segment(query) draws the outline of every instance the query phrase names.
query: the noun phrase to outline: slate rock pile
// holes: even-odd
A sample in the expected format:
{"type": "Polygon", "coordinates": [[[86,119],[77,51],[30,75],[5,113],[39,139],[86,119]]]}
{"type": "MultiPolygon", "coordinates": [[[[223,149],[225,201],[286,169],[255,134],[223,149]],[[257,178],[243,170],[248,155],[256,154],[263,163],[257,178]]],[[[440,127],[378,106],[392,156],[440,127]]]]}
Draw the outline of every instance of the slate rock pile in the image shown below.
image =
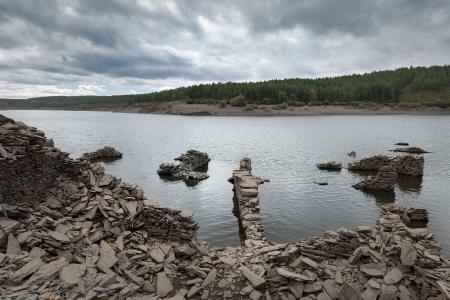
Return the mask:
{"type": "Polygon", "coordinates": [[[343,228],[328,232],[321,237],[302,240],[294,244],[263,245],[253,248],[253,254],[248,254],[246,267],[240,269],[248,284],[241,289],[241,294],[252,299],[297,299],[308,300],[319,299],[323,300],[336,299],[344,300],[409,299],[449,299],[450,262],[440,254],[440,248],[433,235],[427,228],[409,228],[402,221],[402,214],[411,208],[390,204],[382,207],[379,219],[375,228],[360,225],[355,232],[343,228]]]}
{"type": "Polygon", "coordinates": [[[47,189],[52,185],[55,179],[61,175],[62,169],[68,174],[77,172],[76,162],[71,163],[68,157],[68,154],[55,149],[52,140],[47,140],[43,132],[32,127],[29,127],[21,122],[17,122],[0,115],[0,203],[14,203],[20,199],[23,202],[32,202],[42,197],[47,193],[47,189]]]}
{"type": "Polygon", "coordinates": [[[86,160],[92,163],[101,161],[110,162],[114,161],[118,159],[122,158],[123,154],[119,151],[113,148],[113,147],[106,146],[102,148],[92,152],[88,152],[83,154],[80,158],[80,160],[86,160]]]}
{"type": "Polygon", "coordinates": [[[169,163],[162,163],[159,167],[157,172],[159,175],[168,179],[177,180],[200,181],[208,178],[209,176],[206,172],[210,159],[207,153],[202,152],[195,150],[189,150],[184,154],[174,159],[181,162],[179,164],[169,163]]]}
{"type": "MultiPolygon", "coordinates": [[[[49,167],[46,155],[57,161],[56,177],[50,173],[52,181],[42,178],[47,189],[31,197],[27,194],[17,195],[14,202],[3,192],[12,190],[11,186],[1,190],[0,213],[0,299],[208,299],[300,299],[304,300],[355,299],[419,299],[436,300],[449,299],[450,262],[440,254],[440,247],[426,226],[427,211],[394,205],[383,205],[376,227],[359,226],[355,232],[344,228],[327,231],[323,236],[304,239],[296,243],[276,244],[254,239],[250,246],[210,248],[203,242],[196,239],[197,224],[189,212],[162,207],[146,197],[141,189],[105,173],[101,166],[71,159],[57,149],[49,146],[43,135],[21,123],[8,121],[0,115],[2,146],[8,154],[1,162],[22,168],[21,160],[32,156],[36,161],[32,169],[42,176],[49,167]],[[11,141],[21,141],[26,148],[14,152],[11,141]],[[407,226],[411,221],[415,223],[413,228],[407,226]]],[[[18,169],[13,178],[18,178],[24,187],[37,183],[21,173],[23,169],[18,169]]],[[[1,184],[15,185],[13,180],[1,184]]],[[[244,185],[241,189],[252,189],[252,187],[244,185]]]]}

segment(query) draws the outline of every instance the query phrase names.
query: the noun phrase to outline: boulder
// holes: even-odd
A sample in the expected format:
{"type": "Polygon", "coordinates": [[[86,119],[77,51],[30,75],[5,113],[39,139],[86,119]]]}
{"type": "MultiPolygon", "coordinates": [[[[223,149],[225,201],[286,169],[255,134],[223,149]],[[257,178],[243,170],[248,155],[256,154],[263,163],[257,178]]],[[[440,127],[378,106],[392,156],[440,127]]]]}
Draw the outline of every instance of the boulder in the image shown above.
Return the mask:
{"type": "Polygon", "coordinates": [[[80,158],[80,160],[86,160],[92,163],[100,161],[111,162],[116,160],[122,158],[123,154],[117,150],[112,147],[106,146],[105,147],[92,152],[88,152],[83,154],[80,158]]]}
{"type": "Polygon", "coordinates": [[[324,163],[320,163],[316,165],[317,167],[318,168],[322,170],[336,171],[340,171],[342,168],[342,164],[338,162],[332,161],[324,163]]]}
{"type": "Polygon", "coordinates": [[[157,172],[160,176],[170,180],[179,180],[192,181],[197,182],[208,178],[209,176],[206,172],[210,159],[206,153],[195,150],[189,150],[184,154],[174,159],[181,162],[179,164],[169,163],[161,163],[157,172]]]}

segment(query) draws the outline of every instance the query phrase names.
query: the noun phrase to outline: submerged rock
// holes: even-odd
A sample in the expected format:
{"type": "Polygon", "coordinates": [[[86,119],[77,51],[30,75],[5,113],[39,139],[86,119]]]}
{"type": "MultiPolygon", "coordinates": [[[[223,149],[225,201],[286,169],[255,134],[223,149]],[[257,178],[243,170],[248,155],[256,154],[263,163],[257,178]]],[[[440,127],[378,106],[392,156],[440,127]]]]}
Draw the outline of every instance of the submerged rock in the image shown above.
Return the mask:
{"type": "Polygon", "coordinates": [[[390,151],[397,152],[401,152],[413,154],[418,154],[429,153],[429,152],[422,149],[418,147],[406,147],[404,148],[397,148],[390,151]]]}
{"type": "Polygon", "coordinates": [[[403,155],[392,157],[387,156],[383,155],[377,155],[371,157],[365,158],[348,164],[348,169],[352,171],[377,171],[383,166],[390,165],[394,167],[396,171],[399,175],[423,176],[424,160],[423,156],[415,155],[403,155]]]}
{"type": "Polygon", "coordinates": [[[322,170],[339,171],[342,169],[342,164],[338,162],[334,161],[329,161],[331,162],[321,163],[320,163],[316,165],[317,167],[318,168],[322,170]]]}
{"type": "Polygon", "coordinates": [[[409,146],[409,143],[405,142],[399,142],[394,145],[401,146],[409,146]]]}
{"type": "Polygon", "coordinates": [[[169,163],[162,163],[159,167],[157,172],[160,176],[171,180],[200,181],[208,178],[209,176],[206,172],[210,159],[206,153],[195,150],[189,150],[184,154],[174,159],[181,162],[179,164],[169,163]]]}
{"type": "Polygon", "coordinates": [[[111,162],[116,160],[122,158],[122,153],[112,147],[106,146],[105,147],[92,152],[88,152],[83,154],[80,158],[80,160],[86,160],[90,162],[96,162],[100,161],[111,162]]]}

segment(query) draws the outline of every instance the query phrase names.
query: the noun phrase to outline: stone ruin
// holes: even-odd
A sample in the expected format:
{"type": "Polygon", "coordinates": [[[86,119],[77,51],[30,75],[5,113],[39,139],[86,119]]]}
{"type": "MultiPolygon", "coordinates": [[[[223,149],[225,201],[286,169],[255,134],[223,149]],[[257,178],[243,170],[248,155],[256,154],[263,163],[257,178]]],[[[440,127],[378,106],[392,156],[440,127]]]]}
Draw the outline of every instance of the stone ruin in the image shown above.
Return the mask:
{"type": "Polygon", "coordinates": [[[355,188],[364,190],[375,191],[393,191],[396,183],[398,175],[417,176],[423,176],[424,160],[423,156],[413,155],[403,155],[392,157],[381,155],[377,155],[372,157],[366,158],[348,164],[348,169],[354,171],[377,171],[376,176],[371,176],[354,185],[355,188]]]}
{"type": "Polygon", "coordinates": [[[245,246],[251,246],[256,241],[265,241],[265,233],[261,222],[260,207],[258,193],[258,186],[264,182],[258,177],[251,174],[251,159],[245,158],[240,161],[240,166],[238,170],[234,170],[230,180],[233,184],[234,198],[234,212],[238,220],[241,233],[241,237],[242,241],[245,246]]]}
{"type": "MultiPolygon", "coordinates": [[[[304,300],[355,299],[450,299],[450,262],[440,254],[440,248],[426,224],[427,211],[396,205],[385,205],[381,207],[379,219],[374,227],[360,226],[354,231],[343,228],[326,231],[323,236],[303,239],[295,243],[275,244],[262,239],[253,241],[249,247],[231,247],[211,248],[196,238],[197,224],[189,212],[160,206],[145,196],[142,190],[104,172],[101,166],[71,159],[66,154],[51,146],[41,132],[20,122],[15,122],[0,115],[0,299],[188,299],[300,299],[304,300]],[[42,178],[34,179],[34,174],[42,178]]],[[[248,172],[249,160],[240,165],[248,168],[240,173],[248,172]]],[[[254,188],[243,185],[240,190],[254,188]]]]}
{"type": "Polygon", "coordinates": [[[208,178],[209,176],[206,172],[210,159],[206,153],[195,150],[189,150],[184,154],[174,159],[181,162],[179,164],[169,163],[162,163],[159,167],[157,173],[162,177],[172,180],[199,181],[203,180],[208,178]]]}
{"type": "Polygon", "coordinates": [[[394,191],[395,184],[397,177],[397,173],[395,169],[392,165],[387,165],[380,167],[375,176],[371,176],[352,186],[358,189],[365,190],[394,191]]]}
{"type": "Polygon", "coordinates": [[[119,151],[113,148],[113,147],[106,146],[102,148],[92,152],[88,152],[83,154],[80,158],[80,160],[86,160],[92,163],[102,161],[107,162],[111,162],[116,160],[122,158],[123,154],[119,151]]]}

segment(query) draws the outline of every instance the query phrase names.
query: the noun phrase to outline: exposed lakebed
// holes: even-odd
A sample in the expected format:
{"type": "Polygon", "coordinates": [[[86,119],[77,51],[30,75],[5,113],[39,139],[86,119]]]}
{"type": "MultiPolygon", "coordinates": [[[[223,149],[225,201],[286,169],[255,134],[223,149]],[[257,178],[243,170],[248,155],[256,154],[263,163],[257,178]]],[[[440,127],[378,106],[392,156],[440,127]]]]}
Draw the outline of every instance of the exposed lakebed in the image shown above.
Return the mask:
{"type": "Polygon", "coordinates": [[[378,203],[395,200],[388,196],[371,196],[350,187],[366,175],[348,172],[345,168],[340,172],[330,172],[317,169],[316,163],[333,160],[343,162],[345,166],[354,159],[346,154],[355,149],[357,159],[376,154],[396,154],[387,152],[400,140],[433,152],[425,154],[425,174],[421,180],[400,179],[396,189],[395,202],[410,203],[418,207],[426,207],[430,213],[430,228],[444,247],[445,254],[450,252],[450,136],[450,116],[321,116],[299,117],[197,117],[97,112],[51,111],[3,111],[2,114],[44,130],[49,138],[53,138],[56,146],[76,157],[109,144],[124,153],[123,159],[107,164],[107,171],[124,179],[142,186],[150,198],[170,206],[191,209],[200,224],[199,236],[214,245],[239,244],[237,220],[233,215],[232,186],[227,179],[238,165],[241,158],[247,156],[252,158],[253,174],[272,180],[260,186],[262,218],[268,240],[278,241],[294,241],[306,236],[319,235],[325,230],[343,226],[351,228],[361,224],[373,225],[378,215],[378,203]],[[189,149],[197,149],[208,153],[211,158],[208,171],[209,178],[194,186],[187,186],[183,181],[175,182],[162,180],[156,172],[160,163],[170,161],[189,149]],[[313,182],[329,182],[321,187],[313,182]]]}

